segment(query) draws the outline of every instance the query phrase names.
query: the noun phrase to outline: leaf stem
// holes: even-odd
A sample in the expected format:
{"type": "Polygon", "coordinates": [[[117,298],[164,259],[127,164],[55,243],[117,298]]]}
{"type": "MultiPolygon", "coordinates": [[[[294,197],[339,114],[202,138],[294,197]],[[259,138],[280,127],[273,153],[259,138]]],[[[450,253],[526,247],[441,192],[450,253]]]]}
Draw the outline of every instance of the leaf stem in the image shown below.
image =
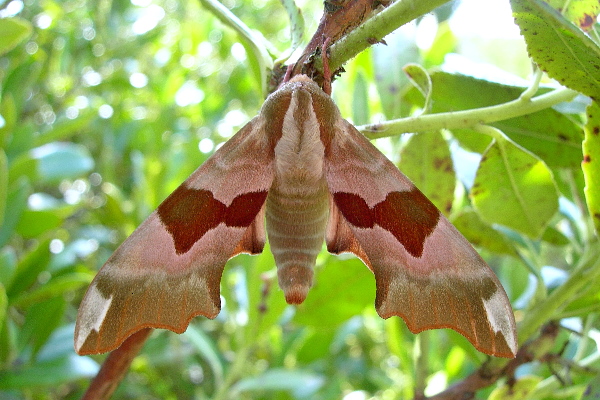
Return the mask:
{"type": "Polygon", "coordinates": [[[530,101],[533,96],[537,93],[543,74],[541,70],[542,69],[536,68],[534,73],[533,80],[529,87],[521,94],[519,98],[522,100],[526,101],[530,101]]]}
{"type": "Polygon", "coordinates": [[[417,117],[411,117],[387,121],[375,124],[360,126],[356,128],[371,139],[394,136],[404,133],[431,131],[445,129],[472,128],[477,125],[491,123],[537,112],[562,102],[572,101],[579,93],[569,89],[563,88],[535,97],[530,100],[519,98],[512,101],[497,105],[469,110],[425,115],[417,117]]]}

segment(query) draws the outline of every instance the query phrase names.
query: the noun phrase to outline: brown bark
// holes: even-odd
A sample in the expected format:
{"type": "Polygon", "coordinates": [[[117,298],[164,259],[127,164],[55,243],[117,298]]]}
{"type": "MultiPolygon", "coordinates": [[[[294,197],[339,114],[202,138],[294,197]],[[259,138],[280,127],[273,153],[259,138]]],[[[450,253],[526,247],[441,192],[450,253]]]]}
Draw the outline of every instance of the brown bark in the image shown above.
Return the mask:
{"type": "Polygon", "coordinates": [[[81,400],[104,400],[109,399],[127,373],[132,361],[141,349],[152,331],[149,327],[135,333],[124,341],[120,347],[110,353],[103,363],[99,372],[93,380],[81,400]]]}

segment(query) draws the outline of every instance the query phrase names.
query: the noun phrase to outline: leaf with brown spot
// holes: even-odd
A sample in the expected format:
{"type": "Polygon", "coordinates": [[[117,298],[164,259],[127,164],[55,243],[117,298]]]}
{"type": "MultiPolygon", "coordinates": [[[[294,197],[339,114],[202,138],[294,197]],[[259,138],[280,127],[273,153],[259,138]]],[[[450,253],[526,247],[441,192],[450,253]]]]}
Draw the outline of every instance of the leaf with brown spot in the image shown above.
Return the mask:
{"type": "Polygon", "coordinates": [[[584,31],[589,32],[592,28],[600,12],[600,2],[597,0],[579,0],[575,1],[559,0],[545,0],[548,4],[559,12],[568,20],[572,22],[584,31]]]}
{"type": "Polygon", "coordinates": [[[548,75],[568,87],[596,99],[600,99],[600,72],[597,67],[600,63],[600,47],[593,41],[561,14],[542,0],[511,0],[511,5],[515,21],[519,26],[527,44],[527,48],[530,56],[548,75]],[[533,36],[532,31],[538,32],[533,36]]]}
{"type": "MultiPolygon", "coordinates": [[[[600,130],[600,105],[594,101],[587,107],[587,120],[584,129],[585,135],[585,139],[582,144],[584,156],[582,164],[582,168],[585,180],[585,195],[588,209],[591,215],[595,216],[600,215],[600,164],[598,160],[600,160],[600,137],[596,132],[600,130]]],[[[597,233],[600,233],[600,218],[594,218],[593,221],[597,233]]]]}
{"type": "Polygon", "coordinates": [[[453,202],[456,182],[453,164],[448,144],[439,132],[428,132],[412,136],[401,152],[401,158],[398,166],[425,195],[441,210],[447,215],[450,211],[447,206],[453,202]]]}

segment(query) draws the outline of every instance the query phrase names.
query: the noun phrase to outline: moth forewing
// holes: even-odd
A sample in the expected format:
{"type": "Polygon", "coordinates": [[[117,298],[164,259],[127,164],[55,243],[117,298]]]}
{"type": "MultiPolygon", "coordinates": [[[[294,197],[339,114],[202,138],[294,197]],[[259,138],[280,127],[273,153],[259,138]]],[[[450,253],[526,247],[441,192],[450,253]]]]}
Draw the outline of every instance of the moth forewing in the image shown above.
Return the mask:
{"type": "Polygon", "coordinates": [[[135,331],[148,327],[184,332],[193,316],[202,315],[212,318],[220,311],[219,283],[227,259],[243,252],[254,254],[262,251],[265,239],[265,217],[268,237],[277,264],[280,284],[289,303],[298,304],[304,300],[312,283],[315,260],[324,239],[331,253],[352,252],[374,272],[377,284],[376,308],[382,317],[401,316],[413,332],[434,328],[451,328],[462,334],[484,353],[513,358],[517,348],[514,318],[507,296],[493,272],[464,238],[396,167],[348,122],[342,119],[336,105],[309,77],[296,76],[267,98],[258,115],[235,135],[198,169],[127,239],[107,262],[92,283],[80,306],[75,335],[75,348],[81,354],[111,351],[135,331]]]}

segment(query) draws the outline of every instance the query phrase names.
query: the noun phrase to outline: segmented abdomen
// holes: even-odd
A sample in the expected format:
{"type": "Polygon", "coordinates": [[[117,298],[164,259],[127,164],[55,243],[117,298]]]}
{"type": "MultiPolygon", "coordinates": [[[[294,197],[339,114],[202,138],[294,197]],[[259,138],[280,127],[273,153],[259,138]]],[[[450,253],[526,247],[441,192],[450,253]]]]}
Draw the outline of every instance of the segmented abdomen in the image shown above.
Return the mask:
{"type": "Polygon", "coordinates": [[[279,285],[284,291],[287,302],[291,304],[299,304],[305,299],[306,295],[312,284],[313,268],[318,254],[323,245],[329,210],[329,197],[324,181],[314,188],[302,187],[296,187],[273,185],[267,198],[266,213],[267,232],[272,253],[278,268],[279,285]]]}

